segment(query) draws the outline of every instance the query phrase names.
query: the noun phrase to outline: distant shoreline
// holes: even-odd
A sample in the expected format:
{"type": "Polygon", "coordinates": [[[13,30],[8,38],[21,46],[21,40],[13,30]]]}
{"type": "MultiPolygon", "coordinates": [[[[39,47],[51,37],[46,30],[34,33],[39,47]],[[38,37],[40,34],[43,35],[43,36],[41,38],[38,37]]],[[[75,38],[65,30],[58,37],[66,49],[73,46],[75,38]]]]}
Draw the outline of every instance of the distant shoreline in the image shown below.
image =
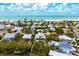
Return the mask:
{"type": "Polygon", "coordinates": [[[24,19],[30,20],[33,21],[79,21],[79,16],[0,16],[0,21],[12,21],[10,20],[15,21],[21,20],[19,21],[24,21],[24,19]]]}
{"type": "MultiPolygon", "coordinates": [[[[64,19],[52,19],[48,20],[50,19],[38,20],[33,20],[27,19],[27,21],[79,21],[79,19],[66,19],[68,20],[64,19]]],[[[13,19],[0,19],[0,21],[24,21],[26,20],[21,20],[17,19],[19,20],[13,19]]]]}

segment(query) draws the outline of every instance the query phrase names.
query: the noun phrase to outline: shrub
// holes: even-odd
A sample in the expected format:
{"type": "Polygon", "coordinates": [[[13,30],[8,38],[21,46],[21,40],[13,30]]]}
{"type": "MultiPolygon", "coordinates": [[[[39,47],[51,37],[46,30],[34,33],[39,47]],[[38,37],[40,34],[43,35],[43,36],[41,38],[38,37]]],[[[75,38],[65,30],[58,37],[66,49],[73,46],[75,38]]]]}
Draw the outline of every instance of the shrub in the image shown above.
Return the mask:
{"type": "Polygon", "coordinates": [[[16,40],[21,40],[23,35],[24,34],[18,33],[17,33],[15,37],[16,40]]]}
{"type": "Polygon", "coordinates": [[[9,54],[10,56],[10,54],[15,55],[29,55],[31,48],[32,44],[31,41],[27,42],[23,40],[19,40],[21,41],[0,41],[0,54],[7,55],[9,54]],[[16,50],[17,53],[15,53],[16,50]],[[19,52],[19,53],[18,54],[18,52],[19,52]]]}
{"type": "Polygon", "coordinates": [[[17,42],[15,41],[10,41],[12,42],[7,42],[6,46],[4,47],[6,47],[5,51],[8,53],[13,53],[15,50],[17,42]]]}
{"type": "Polygon", "coordinates": [[[0,52],[3,53],[8,53],[8,54],[13,52],[14,51],[16,46],[16,42],[14,41],[8,42],[4,41],[1,41],[0,44],[0,52]]]}
{"type": "Polygon", "coordinates": [[[34,44],[32,52],[32,55],[45,56],[47,56],[49,52],[50,48],[48,45],[45,45],[45,42],[41,42],[41,43],[35,41],[34,44]]]}
{"type": "Polygon", "coordinates": [[[0,39],[1,41],[2,37],[0,34],[0,39]]]}
{"type": "Polygon", "coordinates": [[[68,32],[67,34],[66,32],[66,35],[72,38],[74,38],[74,35],[72,31],[72,33],[68,32]]]}
{"type": "Polygon", "coordinates": [[[56,28],[56,32],[59,34],[63,34],[64,33],[62,29],[63,28],[56,28]]]}
{"type": "Polygon", "coordinates": [[[17,51],[21,52],[19,54],[21,55],[26,54],[26,55],[30,52],[31,48],[31,42],[27,42],[23,40],[22,40],[18,42],[16,47],[16,51],[17,51]]]}
{"type": "Polygon", "coordinates": [[[4,46],[6,46],[6,42],[4,42],[0,41],[0,53],[3,53],[4,52],[6,47],[4,46]]]}
{"type": "Polygon", "coordinates": [[[10,34],[12,32],[11,29],[12,28],[7,28],[7,30],[10,34]]]}

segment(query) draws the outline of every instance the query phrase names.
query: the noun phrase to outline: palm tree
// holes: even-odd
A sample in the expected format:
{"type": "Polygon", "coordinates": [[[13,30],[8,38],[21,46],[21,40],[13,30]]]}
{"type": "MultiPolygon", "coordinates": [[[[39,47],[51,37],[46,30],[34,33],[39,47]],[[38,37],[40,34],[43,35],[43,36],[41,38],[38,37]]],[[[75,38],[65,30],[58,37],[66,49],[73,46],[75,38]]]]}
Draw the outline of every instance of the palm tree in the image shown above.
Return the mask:
{"type": "Polygon", "coordinates": [[[21,21],[19,19],[18,24],[18,26],[21,26],[21,21]]]}

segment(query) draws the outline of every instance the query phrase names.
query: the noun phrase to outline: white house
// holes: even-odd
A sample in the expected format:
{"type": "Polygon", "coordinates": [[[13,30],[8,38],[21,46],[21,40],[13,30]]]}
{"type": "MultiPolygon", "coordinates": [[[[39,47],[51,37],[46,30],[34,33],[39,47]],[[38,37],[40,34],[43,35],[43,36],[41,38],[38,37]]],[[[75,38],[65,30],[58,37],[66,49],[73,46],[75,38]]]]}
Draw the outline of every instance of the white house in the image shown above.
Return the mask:
{"type": "Polygon", "coordinates": [[[35,39],[38,41],[46,39],[46,37],[44,33],[40,32],[39,32],[35,35],[35,39]]]}
{"type": "Polygon", "coordinates": [[[50,27],[50,31],[55,31],[56,29],[54,27],[50,27]]]}
{"type": "Polygon", "coordinates": [[[15,33],[7,33],[4,35],[4,39],[10,41],[10,40],[14,40],[16,35],[15,33]]]}
{"type": "Polygon", "coordinates": [[[66,28],[62,28],[63,32],[66,33],[67,33],[68,29],[66,28]]]}
{"type": "Polygon", "coordinates": [[[72,41],[73,39],[65,35],[60,35],[58,36],[59,40],[67,40],[72,41]]]}
{"type": "Polygon", "coordinates": [[[53,41],[49,42],[48,41],[48,45],[52,45],[50,46],[54,45],[55,46],[59,46],[59,42],[53,41]]]}
{"type": "Polygon", "coordinates": [[[50,28],[51,27],[55,27],[51,24],[49,24],[48,27],[50,28]]]}
{"type": "Polygon", "coordinates": [[[9,24],[5,26],[7,27],[5,28],[11,28],[11,25],[9,24]]]}
{"type": "Polygon", "coordinates": [[[74,56],[72,54],[68,54],[55,51],[51,50],[49,52],[49,56],[74,56]]]}
{"type": "Polygon", "coordinates": [[[77,31],[76,36],[78,39],[79,37],[79,33],[77,31]]]}
{"type": "Polygon", "coordinates": [[[78,24],[74,27],[79,28],[79,24],[78,24]]]}
{"type": "Polygon", "coordinates": [[[23,37],[24,40],[31,40],[32,38],[32,34],[24,34],[23,37]]]}
{"type": "Polygon", "coordinates": [[[32,25],[30,29],[32,32],[35,32],[35,27],[37,26],[32,25]]]}
{"type": "Polygon", "coordinates": [[[0,30],[1,30],[5,29],[5,25],[0,24],[0,30]]]}
{"type": "Polygon", "coordinates": [[[14,30],[17,30],[15,31],[19,32],[24,28],[22,27],[15,27],[14,30]]]}
{"type": "Polygon", "coordinates": [[[43,32],[43,29],[38,29],[35,31],[39,32],[43,32]]]}

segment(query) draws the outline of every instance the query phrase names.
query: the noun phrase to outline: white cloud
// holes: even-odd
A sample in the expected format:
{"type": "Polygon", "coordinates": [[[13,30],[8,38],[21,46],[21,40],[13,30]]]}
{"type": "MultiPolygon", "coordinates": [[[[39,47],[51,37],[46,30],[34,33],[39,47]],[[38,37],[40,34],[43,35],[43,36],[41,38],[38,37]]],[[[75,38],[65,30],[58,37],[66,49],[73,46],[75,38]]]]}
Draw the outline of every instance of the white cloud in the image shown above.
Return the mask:
{"type": "Polygon", "coordinates": [[[47,9],[48,7],[48,3],[46,4],[39,4],[40,9],[47,9]]]}
{"type": "Polygon", "coordinates": [[[31,9],[36,11],[37,10],[44,10],[48,8],[48,3],[34,3],[36,4],[32,5],[31,9]]]}
{"type": "MultiPolygon", "coordinates": [[[[8,6],[0,6],[0,11],[6,11],[10,12],[8,11],[12,12],[25,13],[27,12],[28,14],[28,12],[33,13],[35,12],[36,13],[40,12],[40,14],[44,12],[45,13],[52,13],[50,14],[56,13],[65,14],[69,13],[73,14],[77,14],[79,9],[79,6],[77,5],[73,6],[75,5],[72,5],[73,8],[69,8],[66,3],[64,4],[60,4],[54,7],[48,8],[48,5],[50,4],[46,3],[15,3],[17,4],[12,4],[8,6]]],[[[56,3],[52,4],[55,5],[55,4],[56,3]]]]}

